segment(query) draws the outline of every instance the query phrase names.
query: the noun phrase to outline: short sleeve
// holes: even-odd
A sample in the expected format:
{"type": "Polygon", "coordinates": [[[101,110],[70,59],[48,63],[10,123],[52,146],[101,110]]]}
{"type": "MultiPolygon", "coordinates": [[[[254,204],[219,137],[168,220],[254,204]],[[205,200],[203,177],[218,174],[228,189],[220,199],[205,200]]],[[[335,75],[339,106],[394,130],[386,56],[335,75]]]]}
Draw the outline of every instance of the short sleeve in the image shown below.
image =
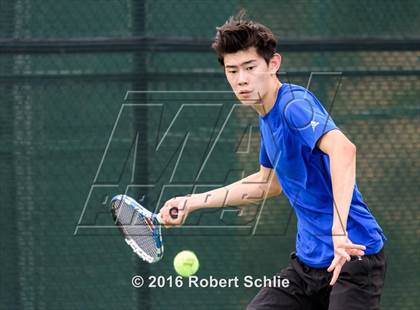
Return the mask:
{"type": "Polygon", "coordinates": [[[289,101],[284,108],[284,115],[290,132],[297,137],[301,142],[312,150],[314,149],[319,139],[326,133],[334,129],[337,129],[337,127],[323,106],[318,101],[314,101],[311,97],[308,98],[300,98],[289,101]]]}
{"type": "Polygon", "coordinates": [[[261,136],[260,154],[259,160],[261,165],[267,168],[273,168],[270,160],[267,154],[264,143],[262,138],[261,136]]]}

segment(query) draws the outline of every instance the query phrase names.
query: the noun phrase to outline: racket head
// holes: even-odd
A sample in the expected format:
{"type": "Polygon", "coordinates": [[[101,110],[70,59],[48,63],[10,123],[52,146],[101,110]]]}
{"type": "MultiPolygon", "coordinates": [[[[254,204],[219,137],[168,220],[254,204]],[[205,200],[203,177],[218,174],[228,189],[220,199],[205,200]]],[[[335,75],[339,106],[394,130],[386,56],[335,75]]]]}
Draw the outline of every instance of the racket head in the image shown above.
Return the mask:
{"type": "Polygon", "coordinates": [[[115,223],[124,237],[126,242],[138,256],[148,263],[155,263],[160,260],[163,256],[164,249],[161,232],[161,221],[159,215],[151,212],[138,203],[136,200],[126,195],[117,195],[111,199],[111,212],[115,223]]]}

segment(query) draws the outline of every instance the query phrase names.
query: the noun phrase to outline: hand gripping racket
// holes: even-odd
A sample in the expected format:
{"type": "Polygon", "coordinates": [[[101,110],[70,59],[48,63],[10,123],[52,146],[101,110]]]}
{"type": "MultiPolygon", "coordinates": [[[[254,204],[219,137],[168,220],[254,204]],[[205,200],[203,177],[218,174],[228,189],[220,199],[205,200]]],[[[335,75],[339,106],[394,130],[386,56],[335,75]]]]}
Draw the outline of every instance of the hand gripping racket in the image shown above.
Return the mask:
{"type": "MultiPolygon", "coordinates": [[[[163,256],[164,249],[163,244],[161,230],[161,225],[162,221],[159,214],[154,214],[145,208],[132,198],[126,195],[117,195],[111,199],[111,212],[115,222],[124,237],[126,242],[138,256],[148,263],[154,263],[160,260],[163,256]]],[[[176,219],[178,215],[178,208],[174,207],[170,209],[170,216],[174,219],[176,219]]]]}

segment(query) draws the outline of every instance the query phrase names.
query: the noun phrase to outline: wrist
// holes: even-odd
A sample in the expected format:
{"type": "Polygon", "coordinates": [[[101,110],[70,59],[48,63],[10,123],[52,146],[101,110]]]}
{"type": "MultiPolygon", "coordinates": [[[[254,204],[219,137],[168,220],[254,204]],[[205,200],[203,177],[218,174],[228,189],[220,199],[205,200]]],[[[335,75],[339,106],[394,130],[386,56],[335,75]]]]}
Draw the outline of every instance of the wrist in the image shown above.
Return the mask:
{"type": "Polygon", "coordinates": [[[193,194],[186,198],[185,206],[188,212],[191,212],[197,209],[198,208],[197,197],[199,195],[195,194],[193,194]]]}
{"type": "Polygon", "coordinates": [[[343,227],[342,225],[333,225],[331,231],[332,231],[332,235],[335,236],[347,236],[347,232],[343,227]]]}

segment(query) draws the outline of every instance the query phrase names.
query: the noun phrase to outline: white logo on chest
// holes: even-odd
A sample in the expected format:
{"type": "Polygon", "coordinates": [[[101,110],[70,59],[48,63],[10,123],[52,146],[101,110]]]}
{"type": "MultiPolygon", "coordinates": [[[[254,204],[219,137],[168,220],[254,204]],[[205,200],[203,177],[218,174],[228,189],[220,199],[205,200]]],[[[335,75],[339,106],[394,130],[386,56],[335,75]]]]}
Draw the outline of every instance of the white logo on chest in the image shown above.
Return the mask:
{"type": "Polygon", "coordinates": [[[314,132],[315,130],[315,129],[319,124],[319,122],[313,121],[312,120],[310,124],[313,130],[314,132]]]}

